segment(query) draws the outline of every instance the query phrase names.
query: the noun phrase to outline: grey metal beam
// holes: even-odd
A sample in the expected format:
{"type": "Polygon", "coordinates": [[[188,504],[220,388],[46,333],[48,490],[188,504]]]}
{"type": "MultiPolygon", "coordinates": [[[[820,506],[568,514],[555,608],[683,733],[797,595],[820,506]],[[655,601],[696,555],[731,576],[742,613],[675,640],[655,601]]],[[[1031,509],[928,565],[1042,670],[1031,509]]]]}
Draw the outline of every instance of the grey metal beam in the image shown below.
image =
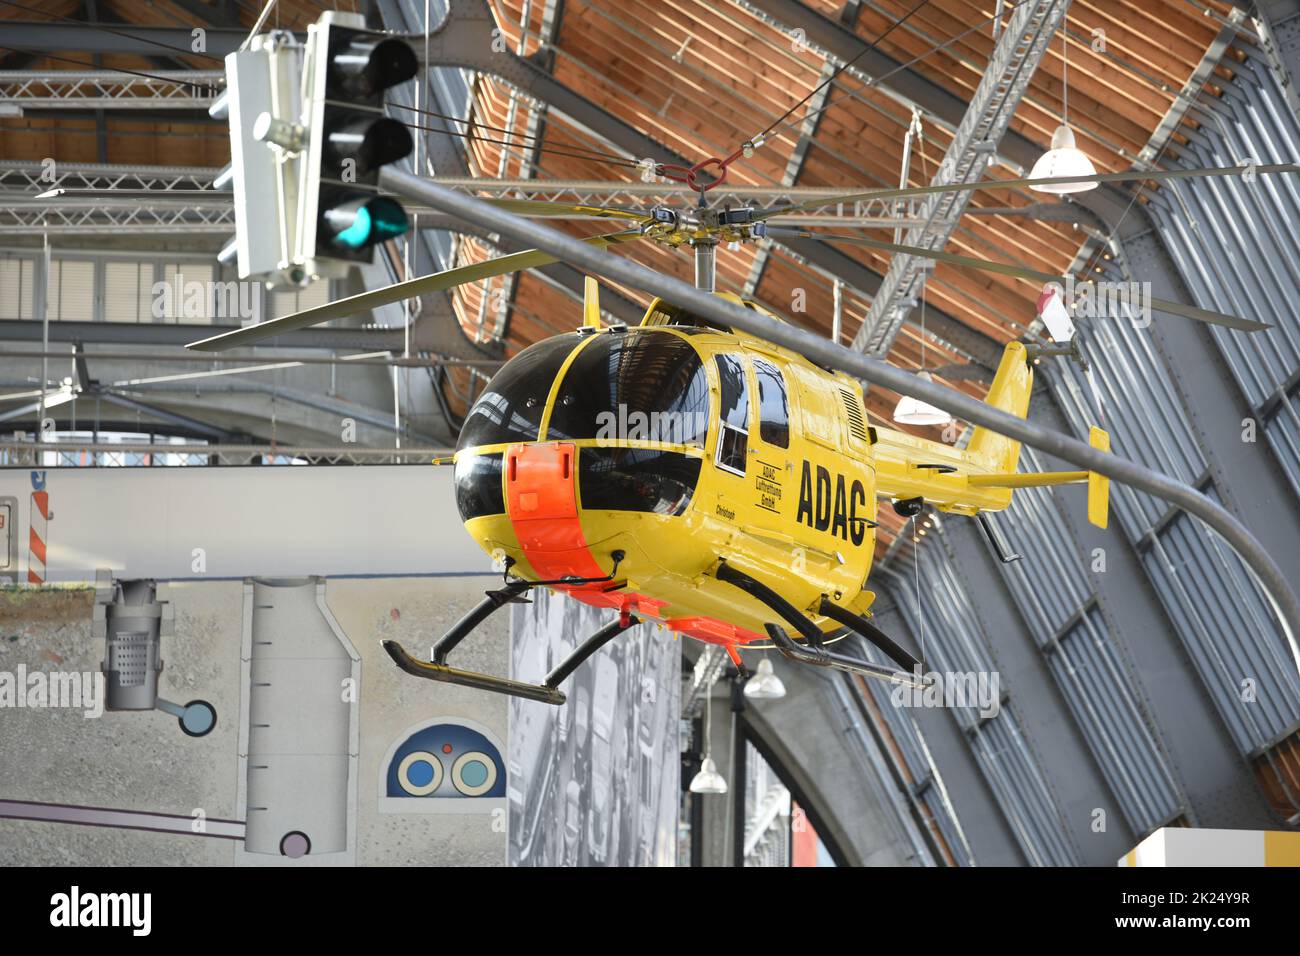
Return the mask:
{"type": "Polygon", "coordinates": [[[178,426],[192,434],[205,435],[216,440],[228,442],[241,436],[219,427],[210,425],[197,419],[171,411],[112,392],[95,392],[92,396],[105,402],[133,410],[155,418],[162,422],[178,426]]]}
{"type": "Polygon", "coordinates": [[[234,0],[218,0],[214,5],[209,5],[197,0],[171,0],[172,3],[191,15],[199,19],[201,23],[212,26],[229,27],[238,29],[240,24],[238,7],[234,0]]]}
{"type": "MultiPolygon", "coordinates": [[[[244,379],[236,384],[153,383],[131,386],[132,391],[144,394],[155,393],[161,394],[180,393],[192,397],[250,394],[271,395],[275,401],[283,401],[343,418],[352,418],[357,421],[388,432],[400,431],[394,423],[391,409],[379,409],[287,387],[244,379]]],[[[402,434],[428,445],[440,444],[437,439],[408,428],[400,430],[402,434]]]]}
{"type": "MultiPolygon", "coordinates": [[[[232,330],[237,326],[203,326],[168,324],[140,324],[55,321],[49,323],[49,338],[51,342],[135,345],[170,345],[183,346],[194,340],[197,335],[232,330]]],[[[402,347],[402,333],[400,329],[315,328],[296,331],[259,344],[258,347],[374,351],[400,351],[402,347]]],[[[0,320],[0,342],[40,342],[42,337],[41,323],[28,320],[0,320]]]]}
{"type": "MultiPolygon", "coordinates": [[[[6,21],[0,46],[15,50],[38,54],[47,52],[74,51],[79,54],[108,53],[155,57],[166,45],[188,51],[193,41],[192,28],[131,25],[118,33],[109,33],[90,25],[50,22],[6,21]]],[[[247,30],[217,27],[205,27],[207,56],[221,58],[238,49],[247,35],[247,30]]]]}
{"type": "MultiPolygon", "coordinates": [[[[1011,118],[1069,6],[1069,0],[1035,0],[1019,4],[991,54],[987,68],[959,124],[931,185],[977,182],[985,178],[988,163],[1006,131],[1011,118]]],[[[893,255],[883,284],[853,342],[853,347],[880,356],[888,354],[903,323],[923,293],[933,261],[912,255],[893,255]]],[[[927,204],[926,222],[908,231],[906,242],[930,249],[942,249],[963,215],[972,196],[967,190],[936,195],[927,204]]]]}
{"type": "MultiPolygon", "coordinates": [[[[797,184],[823,115],[822,108],[835,86],[830,81],[832,74],[828,63],[819,76],[819,81],[824,83],[808,102],[804,120],[800,125],[797,143],[788,161],[782,180],[783,185],[792,187],[797,184]]],[[[763,245],[758,251],[745,284],[744,294],[753,295],[761,283],[769,258],[769,246],[763,245]]]]}

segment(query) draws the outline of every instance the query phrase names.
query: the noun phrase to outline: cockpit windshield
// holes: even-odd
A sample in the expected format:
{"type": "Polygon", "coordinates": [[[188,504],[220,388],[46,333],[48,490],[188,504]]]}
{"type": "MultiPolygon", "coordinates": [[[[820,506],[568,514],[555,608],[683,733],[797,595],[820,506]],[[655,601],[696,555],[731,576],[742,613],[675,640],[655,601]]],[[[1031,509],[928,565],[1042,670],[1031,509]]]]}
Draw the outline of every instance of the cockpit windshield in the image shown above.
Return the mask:
{"type": "Polygon", "coordinates": [[[576,356],[560,387],[547,432],[548,441],[591,438],[616,442],[642,440],[703,446],[708,429],[710,396],[705,369],[695,349],[686,341],[672,333],[645,328],[619,333],[602,333],[576,356]]]}
{"type": "Polygon", "coordinates": [[[577,333],[552,337],[528,347],[507,363],[490,382],[466,417],[457,446],[461,449],[501,443],[536,441],[550,390],[565,360],[582,339],[577,333]]]}

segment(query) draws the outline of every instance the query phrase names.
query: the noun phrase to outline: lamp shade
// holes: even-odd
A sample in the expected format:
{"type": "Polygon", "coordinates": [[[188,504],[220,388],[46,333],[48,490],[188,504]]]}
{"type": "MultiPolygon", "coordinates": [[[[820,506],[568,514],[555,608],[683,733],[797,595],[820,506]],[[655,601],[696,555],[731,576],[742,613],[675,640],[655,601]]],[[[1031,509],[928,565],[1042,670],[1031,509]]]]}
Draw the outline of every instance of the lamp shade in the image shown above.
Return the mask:
{"type": "MultiPolygon", "coordinates": [[[[1066,125],[1062,124],[1054,132],[1050,149],[1035,163],[1029,178],[1038,179],[1097,175],[1095,168],[1085,153],[1077,148],[1073,131],[1066,125]]],[[[1029,187],[1035,191],[1057,194],[1068,194],[1091,190],[1099,185],[1095,182],[1070,183],[1036,185],[1029,187]]]]}
{"type": "Polygon", "coordinates": [[[771,661],[765,656],[758,662],[756,673],[749,679],[744,688],[745,696],[752,699],[779,699],[785,697],[786,691],[783,683],[775,673],[771,661]]]}
{"type": "Polygon", "coordinates": [[[688,788],[692,793],[703,794],[725,794],[728,788],[725,780],[717,771],[716,766],[711,757],[705,757],[701,764],[701,769],[692,780],[688,788]]]}
{"type": "MultiPolygon", "coordinates": [[[[893,415],[893,420],[898,423],[912,425],[946,425],[952,420],[947,412],[913,397],[903,396],[896,406],[893,415]]],[[[931,374],[926,371],[919,372],[917,377],[932,382],[931,374]]]]}

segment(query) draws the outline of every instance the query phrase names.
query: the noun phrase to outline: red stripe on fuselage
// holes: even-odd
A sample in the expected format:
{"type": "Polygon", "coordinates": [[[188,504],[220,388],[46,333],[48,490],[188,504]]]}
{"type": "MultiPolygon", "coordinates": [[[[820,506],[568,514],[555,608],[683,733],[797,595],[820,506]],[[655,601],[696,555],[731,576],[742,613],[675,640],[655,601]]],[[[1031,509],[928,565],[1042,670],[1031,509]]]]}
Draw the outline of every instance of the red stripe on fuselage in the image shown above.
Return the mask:
{"type": "MultiPolygon", "coordinates": [[[[539,579],[553,580],[565,577],[602,578],[609,574],[609,568],[602,568],[591,553],[581,526],[576,477],[576,447],[568,443],[513,444],[505,453],[504,480],[507,514],[525,557],[539,579]]],[[[576,599],[593,606],[608,607],[656,618],[665,603],[625,589],[609,590],[616,582],[601,582],[592,584],[556,587],[576,599]]]]}

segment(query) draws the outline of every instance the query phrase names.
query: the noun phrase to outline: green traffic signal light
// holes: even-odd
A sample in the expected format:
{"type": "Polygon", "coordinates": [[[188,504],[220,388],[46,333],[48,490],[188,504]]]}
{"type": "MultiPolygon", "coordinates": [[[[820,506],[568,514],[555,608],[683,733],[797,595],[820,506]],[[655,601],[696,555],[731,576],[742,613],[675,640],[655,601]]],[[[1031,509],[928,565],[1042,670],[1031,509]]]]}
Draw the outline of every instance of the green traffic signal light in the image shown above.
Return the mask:
{"type": "Polygon", "coordinates": [[[399,203],[385,197],[368,197],[345,202],[326,210],[323,217],[332,234],[331,245],[351,250],[361,250],[404,234],[409,226],[405,212],[399,203]]]}

